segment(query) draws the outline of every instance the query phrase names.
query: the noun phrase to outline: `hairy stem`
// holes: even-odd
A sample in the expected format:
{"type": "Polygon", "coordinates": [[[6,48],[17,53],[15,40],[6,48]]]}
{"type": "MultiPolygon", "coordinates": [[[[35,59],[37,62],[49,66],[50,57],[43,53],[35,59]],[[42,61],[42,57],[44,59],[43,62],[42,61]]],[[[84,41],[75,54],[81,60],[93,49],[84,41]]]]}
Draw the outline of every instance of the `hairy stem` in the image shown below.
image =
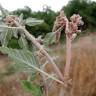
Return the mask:
{"type": "Polygon", "coordinates": [[[59,96],[64,96],[64,91],[65,91],[63,86],[61,86],[59,96]]]}
{"type": "Polygon", "coordinates": [[[63,76],[59,69],[56,65],[53,60],[50,56],[44,49],[42,46],[43,45],[39,45],[41,44],[37,42],[36,38],[32,35],[31,35],[24,27],[22,31],[25,33],[25,34],[27,38],[31,41],[32,41],[33,44],[45,55],[50,63],[51,63],[54,70],[58,76],[63,82],[63,79],[64,81],[63,76]]]}
{"type": "MultiPolygon", "coordinates": [[[[43,74],[41,74],[42,78],[43,78],[44,86],[44,96],[48,96],[48,85],[46,81],[46,76],[43,74]]],[[[41,70],[45,71],[44,65],[42,68],[41,66],[41,70]]]]}
{"type": "Polygon", "coordinates": [[[15,26],[22,27],[22,30],[19,32],[24,32],[25,36],[39,49],[47,58],[48,60],[51,64],[53,68],[53,69],[59,78],[60,80],[64,81],[63,75],[60,70],[51,57],[45,50],[41,44],[37,41],[35,37],[28,32],[25,28],[26,27],[24,27],[20,25],[19,24],[19,23],[14,20],[14,23],[17,25],[15,26]]]}
{"type": "Polygon", "coordinates": [[[2,25],[0,25],[0,28],[4,28],[11,29],[17,29],[17,30],[22,28],[20,27],[13,27],[2,25]]]}
{"type": "Polygon", "coordinates": [[[40,69],[30,64],[28,64],[29,66],[35,69],[39,72],[45,75],[59,83],[63,85],[64,87],[64,82],[63,82],[56,78],[52,76],[40,69]]]}
{"type": "Polygon", "coordinates": [[[71,61],[71,41],[72,41],[69,35],[68,37],[69,32],[70,34],[69,26],[69,22],[67,18],[65,19],[66,21],[66,26],[65,30],[66,38],[66,63],[64,69],[64,79],[66,79],[66,77],[69,77],[69,73],[71,61]]]}
{"type": "Polygon", "coordinates": [[[71,63],[71,40],[66,34],[66,63],[64,73],[65,76],[69,76],[69,72],[71,63]]]}
{"type": "Polygon", "coordinates": [[[50,63],[51,63],[54,70],[58,76],[63,82],[63,79],[64,81],[63,76],[59,69],[56,65],[53,60],[47,52],[43,49],[42,45],[39,44],[41,43],[38,43],[35,37],[28,32],[25,28],[21,26],[15,27],[3,26],[4,25],[1,26],[0,24],[0,28],[4,28],[15,29],[22,30],[19,32],[23,31],[28,39],[31,41],[32,41],[33,44],[45,55],[50,63]]]}

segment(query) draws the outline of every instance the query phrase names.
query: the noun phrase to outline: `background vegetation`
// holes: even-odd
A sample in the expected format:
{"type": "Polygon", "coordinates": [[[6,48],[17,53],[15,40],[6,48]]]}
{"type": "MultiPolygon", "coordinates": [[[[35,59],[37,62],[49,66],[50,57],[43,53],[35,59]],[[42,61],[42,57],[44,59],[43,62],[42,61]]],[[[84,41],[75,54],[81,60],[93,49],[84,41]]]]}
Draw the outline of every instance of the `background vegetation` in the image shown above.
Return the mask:
{"type": "MultiPolygon", "coordinates": [[[[68,17],[69,17],[73,14],[76,13],[74,14],[79,14],[83,17],[84,25],[82,29],[86,32],[86,30],[90,30],[90,32],[95,32],[96,30],[95,26],[96,26],[96,2],[88,0],[70,0],[67,5],[62,7],[61,10],[65,10],[64,11],[67,16],[68,17]]],[[[24,18],[32,17],[34,18],[43,19],[45,22],[41,25],[40,25],[33,27],[26,26],[26,27],[28,30],[29,31],[34,35],[37,36],[43,34],[41,35],[45,35],[47,33],[52,31],[52,26],[53,28],[54,21],[59,12],[55,12],[49,8],[45,9],[47,10],[35,12],[31,10],[27,5],[26,7],[22,9],[18,9],[12,12],[15,13],[13,14],[20,15],[22,12],[24,16],[24,18]]]]}

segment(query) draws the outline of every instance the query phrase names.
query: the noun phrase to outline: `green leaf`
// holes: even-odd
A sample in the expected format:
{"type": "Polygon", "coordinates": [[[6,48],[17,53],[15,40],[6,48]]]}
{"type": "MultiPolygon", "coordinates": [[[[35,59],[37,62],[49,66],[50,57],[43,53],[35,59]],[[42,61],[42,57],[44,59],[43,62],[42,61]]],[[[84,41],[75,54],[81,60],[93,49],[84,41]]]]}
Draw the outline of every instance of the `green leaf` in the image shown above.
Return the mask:
{"type": "Polygon", "coordinates": [[[44,45],[47,46],[50,44],[56,43],[56,35],[52,32],[48,33],[47,33],[44,39],[44,45]]]}
{"type": "MultiPolygon", "coordinates": [[[[13,49],[5,47],[1,47],[0,50],[2,53],[7,54],[8,54],[8,55],[16,64],[24,64],[24,67],[27,69],[30,68],[30,71],[35,72],[34,70],[38,71],[39,67],[38,69],[39,66],[36,58],[34,54],[31,52],[27,50],[21,50],[13,49]]],[[[29,70],[28,69],[28,71],[29,71],[29,70]]],[[[22,66],[23,66],[23,65],[22,65],[22,66]]]]}
{"type": "Polygon", "coordinates": [[[39,20],[35,18],[27,18],[25,22],[26,25],[30,26],[34,26],[40,24],[41,24],[45,21],[41,20],[39,20]]]}
{"type": "Polygon", "coordinates": [[[12,35],[12,31],[8,30],[6,30],[6,31],[1,33],[0,36],[0,38],[2,46],[7,46],[8,43],[11,39],[12,35]]]}
{"type": "Polygon", "coordinates": [[[24,21],[23,18],[24,16],[22,12],[19,17],[19,21],[20,25],[24,25],[24,21]]]}
{"type": "Polygon", "coordinates": [[[4,9],[0,4],[0,9],[2,13],[2,14],[4,17],[9,15],[9,14],[8,10],[4,9]]]}
{"type": "Polygon", "coordinates": [[[40,88],[40,86],[33,84],[31,82],[24,80],[21,81],[21,86],[24,87],[22,88],[28,92],[32,93],[33,96],[43,96],[42,92],[40,88]]]}
{"type": "Polygon", "coordinates": [[[12,29],[12,33],[13,37],[17,38],[18,40],[18,30],[16,29],[12,29]]]}
{"type": "MultiPolygon", "coordinates": [[[[0,33],[7,31],[5,28],[0,27],[0,33]]],[[[0,23],[0,25],[1,25],[1,24],[0,23]]]]}
{"type": "Polygon", "coordinates": [[[20,39],[18,41],[19,46],[24,49],[28,49],[28,43],[24,36],[21,35],[20,39]]]}
{"type": "Polygon", "coordinates": [[[23,64],[17,61],[18,62],[12,62],[11,66],[17,71],[16,72],[16,73],[25,72],[29,74],[27,75],[31,75],[33,78],[34,79],[35,79],[34,76],[35,78],[36,73],[35,75],[36,71],[37,70],[35,70],[29,66],[23,63],[23,64]],[[14,66],[12,66],[12,65],[13,65],[14,66]]]}

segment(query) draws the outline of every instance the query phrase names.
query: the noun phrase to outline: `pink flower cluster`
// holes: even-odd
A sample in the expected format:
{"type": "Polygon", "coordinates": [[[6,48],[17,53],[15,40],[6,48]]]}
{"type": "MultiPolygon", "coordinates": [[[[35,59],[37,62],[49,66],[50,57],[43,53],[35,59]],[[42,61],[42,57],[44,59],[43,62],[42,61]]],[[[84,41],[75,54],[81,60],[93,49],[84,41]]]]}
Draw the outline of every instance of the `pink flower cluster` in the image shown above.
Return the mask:
{"type": "Polygon", "coordinates": [[[6,25],[11,26],[11,27],[16,26],[14,22],[15,19],[18,23],[19,21],[19,20],[17,16],[13,15],[8,15],[10,16],[6,16],[5,20],[4,20],[6,25]]]}
{"type": "Polygon", "coordinates": [[[85,24],[83,23],[82,18],[79,14],[74,14],[74,15],[70,17],[70,21],[68,20],[64,13],[64,11],[61,11],[59,16],[57,16],[56,21],[55,20],[53,31],[55,31],[62,26],[64,27],[66,35],[70,38],[73,38],[71,37],[76,36],[76,33],[81,31],[82,30],[78,30],[78,26],[85,24]]]}
{"type": "Polygon", "coordinates": [[[82,17],[80,15],[76,14],[74,14],[74,15],[70,17],[70,21],[68,27],[69,25],[69,32],[65,34],[69,34],[67,35],[72,36],[73,34],[77,34],[76,33],[81,31],[82,30],[78,30],[78,26],[83,25],[84,24],[82,20],[82,17]]]}
{"type": "Polygon", "coordinates": [[[66,21],[65,18],[64,20],[65,16],[63,11],[61,11],[59,16],[57,16],[55,22],[54,23],[53,32],[54,32],[62,26],[65,26],[66,25],[66,21]]]}

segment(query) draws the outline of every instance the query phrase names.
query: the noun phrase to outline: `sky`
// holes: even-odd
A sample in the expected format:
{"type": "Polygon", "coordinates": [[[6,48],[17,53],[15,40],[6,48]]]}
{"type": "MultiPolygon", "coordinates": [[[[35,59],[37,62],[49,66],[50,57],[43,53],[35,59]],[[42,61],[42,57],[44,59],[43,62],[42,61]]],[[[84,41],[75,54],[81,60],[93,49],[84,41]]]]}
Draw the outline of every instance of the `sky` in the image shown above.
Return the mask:
{"type": "MultiPolygon", "coordinates": [[[[16,9],[20,8],[24,8],[24,6],[28,6],[34,11],[43,10],[43,5],[47,5],[51,7],[51,9],[55,11],[59,11],[63,6],[67,4],[69,0],[0,0],[0,4],[5,8],[10,11],[16,10],[16,9]]],[[[92,1],[96,1],[96,0],[92,0],[92,1]]]]}

